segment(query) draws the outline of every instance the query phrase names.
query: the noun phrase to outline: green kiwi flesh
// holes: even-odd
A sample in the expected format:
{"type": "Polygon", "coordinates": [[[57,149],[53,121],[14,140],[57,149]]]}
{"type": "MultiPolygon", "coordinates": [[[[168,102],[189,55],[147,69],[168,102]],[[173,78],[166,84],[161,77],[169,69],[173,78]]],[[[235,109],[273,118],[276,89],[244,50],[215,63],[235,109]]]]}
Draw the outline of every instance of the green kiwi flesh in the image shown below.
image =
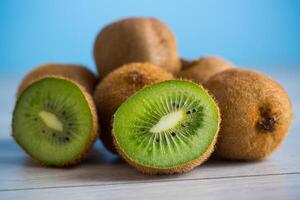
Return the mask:
{"type": "Polygon", "coordinates": [[[13,114],[13,122],[12,126],[13,132],[13,136],[17,143],[33,158],[46,165],[62,166],[75,163],[82,158],[84,154],[91,145],[96,137],[95,123],[94,114],[90,105],[89,99],[86,98],[86,93],[78,85],[73,82],[63,78],[53,77],[48,77],[39,80],[28,86],[21,94],[17,101],[13,114]]]}
{"type": "Polygon", "coordinates": [[[201,163],[208,158],[214,147],[215,141],[219,128],[220,116],[218,107],[212,97],[200,86],[189,81],[177,80],[170,80],[150,85],[139,91],[132,96],[119,107],[114,116],[113,125],[113,132],[114,142],[118,151],[123,158],[140,171],[151,174],[162,174],[179,173],[190,170],[201,163]]]}

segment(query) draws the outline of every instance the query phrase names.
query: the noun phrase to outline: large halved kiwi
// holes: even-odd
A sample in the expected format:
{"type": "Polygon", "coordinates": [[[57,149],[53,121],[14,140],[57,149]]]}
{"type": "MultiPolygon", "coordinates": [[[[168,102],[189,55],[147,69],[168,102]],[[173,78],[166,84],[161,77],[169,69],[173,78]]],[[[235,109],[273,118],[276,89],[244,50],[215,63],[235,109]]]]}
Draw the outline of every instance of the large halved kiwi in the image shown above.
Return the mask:
{"type": "Polygon", "coordinates": [[[57,166],[64,166],[76,163],[82,159],[93,143],[97,135],[97,117],[94,104],[91,97],[82,86],[66,78],[54,76],[49,76],[35,81],[28,86],[20,95],[15,106],[13,114],[13,122],[12,126],[14,139],[31,157],[46,165],[57,166]]]}
{"type": "Polygon", "coordinates": [[[213,151],[218,132],[220,120],[220,116],[218,107],[211,96],[200,86],[192,82],[180,80],[170,80],[150,85],[139,91],[132,96],[119,107],[114,116],[113,127],[113,137],[116,148],[121,156],[130,164],[145,173],[154,174],[163,174],[180,173],[190,170],[205,161],[213,151]]]}
{"type": "Polygon", "coordinates": [[[260,73],[254,71],[241,69],[231,69],[217,74],[209,79],[204,85],[215,97],[219,104],[222,115],[222,122],[220,132],[220,136],[217,143],[216,154],[223,158],[237,160],[256,160],[265,158],[272,154],[282,143],[287,134],[292,118],[292,110],[291,103],[287,94],[280,84],[266,76],[260,73]]]}

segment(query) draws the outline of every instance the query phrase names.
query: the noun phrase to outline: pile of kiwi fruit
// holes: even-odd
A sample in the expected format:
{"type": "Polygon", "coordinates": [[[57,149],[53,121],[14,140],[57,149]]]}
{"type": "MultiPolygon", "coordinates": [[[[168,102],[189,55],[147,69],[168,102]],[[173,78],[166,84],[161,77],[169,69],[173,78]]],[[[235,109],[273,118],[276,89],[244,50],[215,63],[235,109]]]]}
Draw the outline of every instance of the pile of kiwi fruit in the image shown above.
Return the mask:
{"type": "Polygon", "coordinates": [[[94,73],[83,65],[51,63],[36,67],[24,77],[17,91],[17,97],[12,120],[12,136],[22,149],[35,160],[45,166],[65,167],[77,164],[86,156],[97,138],[101,140],[106,149],[124,159],[129,165],[146,174],[171,174],[189,171],[205,162],[212,154],[217,158],[243,161],[260,160],[269,156],[279,148],[286,136],[292,120],[292,105],[286,92],[280,84],[259,72],[243,69],[220,57],[211,56],[203,57],[190,61],[180,58],[177,49],[176,40],[170,28],[160,20],[153,18],[129,18],[114,22],[103,28],[96,38],[94,46],[94,57],[98,74],[94,73]]]}

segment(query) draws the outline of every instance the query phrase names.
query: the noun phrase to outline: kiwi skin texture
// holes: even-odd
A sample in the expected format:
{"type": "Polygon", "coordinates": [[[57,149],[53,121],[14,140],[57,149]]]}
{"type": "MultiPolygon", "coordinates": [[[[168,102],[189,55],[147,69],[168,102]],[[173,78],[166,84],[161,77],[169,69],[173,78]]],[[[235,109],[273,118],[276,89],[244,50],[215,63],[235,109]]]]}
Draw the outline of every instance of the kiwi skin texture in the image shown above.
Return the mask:
{"type": "Polygon", "coordinates": [[[92,94],[93,91],[97,80],[96,76],[89,70],[85,67],[80,65],[72,64],[64,64],[51,63],[47,64],[44,64],[39,66],[35,68],[26,75],[21,82],[17,92],[17,98],[24,90],[24,89],[34,81],[45,76],[54,75],[65,77],[74,81],[75,81],[84,87],[85,87],[86,91],[92,94]]]}
{"type": "Polygon", "coordinates": [[[195,82],[195,83],[202,84],[207,81],[210,77],[218,73],[227,69],[234,68],[233,64],[221,58],[211,56],[205,57],[198,59],[189,62],[185,60],[182,60],[182,69],[177,75],[177,77],[191,80],[195,82]]]}
{"type": "MultiPolygon", "coordinates": [[[[98,118],[95,105],[92,97],[88,91],[82,86],[76,82],[68,78],[60,76],[53,75],[49,75],[41,78],[37,78],[37,79],[32,81],[24,90],[24,91],[37,81],[41,80],[45,78],[53,78],[66,80],[72,83],[78,87],[81,91],[85,98],[89,106],[92,115],[93,123],[93,129],[91,137],[89,141],[85,147],[81,152],[76,159],[67,163],[56,164],[54,165],[41,161],[32,156],[25,148],[22,148],[31,158],[39,163],[43,166],[52,167],[66,167],[73,166],[81,162],[86,156],[89,151],[92,147],[99,135],[98,132],[99,126],[98,122],[98,118]]],[[[18,138],[14,137],[14,133],[12,133],[12,136],[18,145],[21,146],[21,145],[18,140],[18,138]]],[[[21,92],[20,97],[22,94],[21,92]]]]}
{"type": "Polygon", "coordinates": [[[174,73],[180,71],[180,61],[177,52],[176,40],[173,34],[166,24],[159,20],[154,18],[128,18],[112,23],[101,30],[96,39],[94,46],[94,56],[96,65],[101,79],[115,69],[123,65],[134,62],[146,62],[151,63],[163,68],[167,71],[174,73]]]}
{"type": "MultiPolygon", "coordinates": [[[[192,62],[184,58],[180,58],[180,62],[181,66],[180,69],[181,67],[181,71],[188,68],[191,63],[192,62]]],[[[180,72],[179,70],[178,74],[180,72]]]]}
{"type": "Polygon", "coordinates": [[[247,161],[264,159],[269,156],[279,148],[287,134],[292,120],[292,106],[286,91],[275,81],[260,73],[253,71],[241,69],[230,69],[217,74],[209,79],[204,85],[212,95],[214,95],[219,104],[222,116],[222,120],[220,132],[215,152],[217,157],[232,160],[243,160],[247,161]]]}
{"type": "MultiPolygon", "coordinates": [[[[135,168],[139,171],[145,174],[152,175],[178,174],[183,173],[190,171],[194,168],[202,164],[203,163],[211,156],[215,149],[215,147],[217,140],[220,127],[221,119],[220,111],[216,101],[214,100],[215,103],[218,110],[218,122],[219,122],[217,131],[210,145],[207,149],[205,153],[198,158],[187,163],[171,168],[166,168],[164,169],[145,166],[138,164],[131,159],[123,152],[121,148],[119,148],[117,143],[114,137],[113,138],[114,145],[117,150],[118,154],[131,166],[135,168]]],[[[200,85],[196,85],[201,88],[208,93],[206,89],[205,89],[200,85]]],[[[148,87],[150,86],[146,86],[144,87],[148,87]]],[[[189,80],[184,80],[187,81],[189,80]]]]}
{"type": "Polygon", "coordinates": [[[101,139],[106,148],[111,152],[116,153],[113,143],[112,132],[112,121],[113,115],[119,106],[129,97],[142,88],[147,85],[165,80],[169,80],[174,79],[174,76],[170,73],[161,68],[149,63],[130,63],[132,64],[125,65],[115,70],[105,77],[96,87],[94,94],[95,103],[97,108],[100,121],[101,131],[101,139]]]}

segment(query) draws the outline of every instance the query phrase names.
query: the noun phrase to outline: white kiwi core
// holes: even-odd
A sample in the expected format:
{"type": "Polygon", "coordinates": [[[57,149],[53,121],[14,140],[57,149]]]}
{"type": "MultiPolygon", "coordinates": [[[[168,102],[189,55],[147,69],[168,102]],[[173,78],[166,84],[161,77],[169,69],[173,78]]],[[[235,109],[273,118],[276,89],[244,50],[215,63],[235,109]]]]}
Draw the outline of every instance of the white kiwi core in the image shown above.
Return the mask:
{"type": "Polygon", "coordinates": [[[44,111],[40,111],[38,115],[39,115],[39,116],[48,127],[57,131],[58,131],[62,132],[63,130],[63,125],[61,121],[59,120],[55,114],[49,112],[42,110],[44,111]]]}
{"type": "Polygon", "coordinates": [[[154,125],[150,130],[150,132],[155,133],[157,133],[162,132],[175,127],[179,122],[183,121],[186,117],[186,115],[184,111],[180,110],[178,111],[172,112],[168,114],[161,117],[157,124],[154,125]]]}

